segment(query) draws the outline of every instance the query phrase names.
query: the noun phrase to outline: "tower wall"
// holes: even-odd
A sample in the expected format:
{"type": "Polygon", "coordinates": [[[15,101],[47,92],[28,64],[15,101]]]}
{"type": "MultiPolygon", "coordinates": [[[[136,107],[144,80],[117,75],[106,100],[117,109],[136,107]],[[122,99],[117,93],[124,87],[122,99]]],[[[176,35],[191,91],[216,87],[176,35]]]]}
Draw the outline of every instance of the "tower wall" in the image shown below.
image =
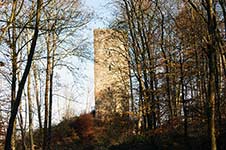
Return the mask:
{"type": "Polygon", "coordinates": [[[94,69],[95,91],[95,100],[96,116],[100,118],[105,119],[109,118],[113,115],[118,114],[122,115],[129,110],[129,84],[128,67],[128,63],[127,58],[128,52],[126,46],[125,38],[125,34],[120,33],[114,30],[108,29],[107,30],[101,29],[95,29],[94,32],[94,56],[95,62],[94,69]]]}

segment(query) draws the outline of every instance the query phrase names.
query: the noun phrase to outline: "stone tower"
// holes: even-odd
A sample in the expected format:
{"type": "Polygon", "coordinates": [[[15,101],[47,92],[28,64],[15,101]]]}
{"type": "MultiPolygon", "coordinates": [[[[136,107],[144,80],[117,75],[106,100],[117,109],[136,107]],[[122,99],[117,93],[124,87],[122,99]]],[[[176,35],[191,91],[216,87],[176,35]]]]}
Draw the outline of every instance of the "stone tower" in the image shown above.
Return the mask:
{"type": "Polygon", "coordinates": [[[128,67],[128,63],[127,59],[128,51],[125,45],[127,43],[123,40],[127,38],[124,38],[125,34],[120,33],[114,30],[108,29],[95,29],[94,32],[94,58],[95,62],[94,66],[95,98],[95,102],[96,116],[101,119],[109,119],[115,114],[119,115],[123,114],[129,110],[129,86],[128,67]]]}

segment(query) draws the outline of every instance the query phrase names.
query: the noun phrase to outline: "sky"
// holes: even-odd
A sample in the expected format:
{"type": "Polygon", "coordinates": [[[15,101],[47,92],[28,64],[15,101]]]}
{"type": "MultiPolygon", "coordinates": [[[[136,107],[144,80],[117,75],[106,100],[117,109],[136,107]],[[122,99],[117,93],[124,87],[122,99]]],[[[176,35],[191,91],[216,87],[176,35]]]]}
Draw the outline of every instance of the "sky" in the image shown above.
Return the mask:
{"type": "MultiPolygon", "coordinates": [[[[88,37],[90,41],[91,45],[91,50],[93,53],[93,40],[94,42],[93,35],[93,30],[99,28],[108,28],[109,22],[111,21],[112,17],[113,10],[109,4],[110,2],[110,0],[84,0],[84,6],[88,8],[89,10],[94,11],[94,16],[91,22],[88,27],[88,37]]],[[[86,71],[87,71],[86,73],[88,77],[87,84],[89,87],[86,88],[86,90],[85,97],[89,98],[91,105],[90,103],[91,110],[94,106],[94,66],[93,61],[89,61],[87,65],[86,71]],[[89,95],[86,95],[87,94],[89,95]]]]}
{"type": "MultiPolygon", "coordinates": [[[[92,60],[85,60],[79,67],[78,65],[79,70],[83,74],[79,74],[80,78],[78,78],[78,82],[82,83],[82,87],[81,85],[72,84],[72,78],[73,78],[67,70],[60,70],[60,75],[62,79],[65,77],[68,79],[64,81],[64,88],[62,88],[61,92],[64,97],[68,97],[67,98],[66,102],[65,99],[59,96],[56,96],[57,102],[56,101],[54,108],[53,113],[54,118],[56,118],[55,123],[59,122],[65,114],[65,110],[72,114],[79,115],[80,113],[84,113],[86,110],[90,111],[95,108],[94,107],[95,104],[94,99],[94,65],[92,60]]],[[[89,42],[90,42],[90,50],[92,53],[92,58],[94,57],[93,54],[93,30],[99,28],[107,28],[112,17],[113,10],[112,10],[110,5],[109,4],[110,0],[85,0],[83,1],[84,5],[84,9],[89,11],[94,12],[93,18],[92,19],[84,33],[87,37],[89,42]]],[[[79,64],[79,60],[73,60],[74,64],[79,64]]]]}
{"type": "Polygon", "coordinates": [[[92,28],[106,28],[108,24],[112,17],[113,10],[111,5],[109,4],[113,1],[111,0],[84,0],[84,6],[87,7],[89,8],[87,9],[93,10],[95,15],[93,20],[90,26],[92,28]]]}

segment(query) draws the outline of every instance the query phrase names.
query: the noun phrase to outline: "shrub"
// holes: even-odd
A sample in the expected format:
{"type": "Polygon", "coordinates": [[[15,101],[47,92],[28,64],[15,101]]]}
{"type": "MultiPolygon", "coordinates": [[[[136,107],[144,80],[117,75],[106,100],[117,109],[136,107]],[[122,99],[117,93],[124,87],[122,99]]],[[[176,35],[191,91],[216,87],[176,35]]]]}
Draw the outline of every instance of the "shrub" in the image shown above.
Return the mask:
{"type": "Polygon", "coordinates": [[[74,129],[80,138],[82,140],[86,142],[92,140],[94,136],[94,129],[93,116],[90,114],[82,114],[82,115],[73,121],[71,122],[69,126],[74,129]]]}

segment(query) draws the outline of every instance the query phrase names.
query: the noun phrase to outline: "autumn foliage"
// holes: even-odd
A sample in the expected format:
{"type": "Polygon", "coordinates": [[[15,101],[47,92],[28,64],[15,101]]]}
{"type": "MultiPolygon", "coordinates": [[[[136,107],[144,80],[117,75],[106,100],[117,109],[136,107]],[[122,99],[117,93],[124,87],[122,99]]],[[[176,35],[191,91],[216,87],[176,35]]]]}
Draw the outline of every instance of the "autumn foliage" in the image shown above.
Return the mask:
{"type": "MultiPolygon", "coordinates": [[[[87,149],[87,148],[91,150],[91,146],[92,146],[95,133],[94,130],[94,119],[92,115],[90,114],[82,114],[79,116],[65,119],[60,123],[57,125],[52,127],[52,133],[51,148],[56,149],[75,149],[73,148],[87,149]]],[[[36,145],[41,148],[41,142],[39,137],[41,136],[39,131],[35,131],[35,137],[36,145]]]]}
{"type": "Polygon", "coordinates": [[[82,115],[70,123],[69,126],[76,131],[76,132],[81,139],[85,141],[92,139],[94,136],[94,131],[93,126],[94,128],[93,116],[90,114],[82,114],[82,115]]]}

